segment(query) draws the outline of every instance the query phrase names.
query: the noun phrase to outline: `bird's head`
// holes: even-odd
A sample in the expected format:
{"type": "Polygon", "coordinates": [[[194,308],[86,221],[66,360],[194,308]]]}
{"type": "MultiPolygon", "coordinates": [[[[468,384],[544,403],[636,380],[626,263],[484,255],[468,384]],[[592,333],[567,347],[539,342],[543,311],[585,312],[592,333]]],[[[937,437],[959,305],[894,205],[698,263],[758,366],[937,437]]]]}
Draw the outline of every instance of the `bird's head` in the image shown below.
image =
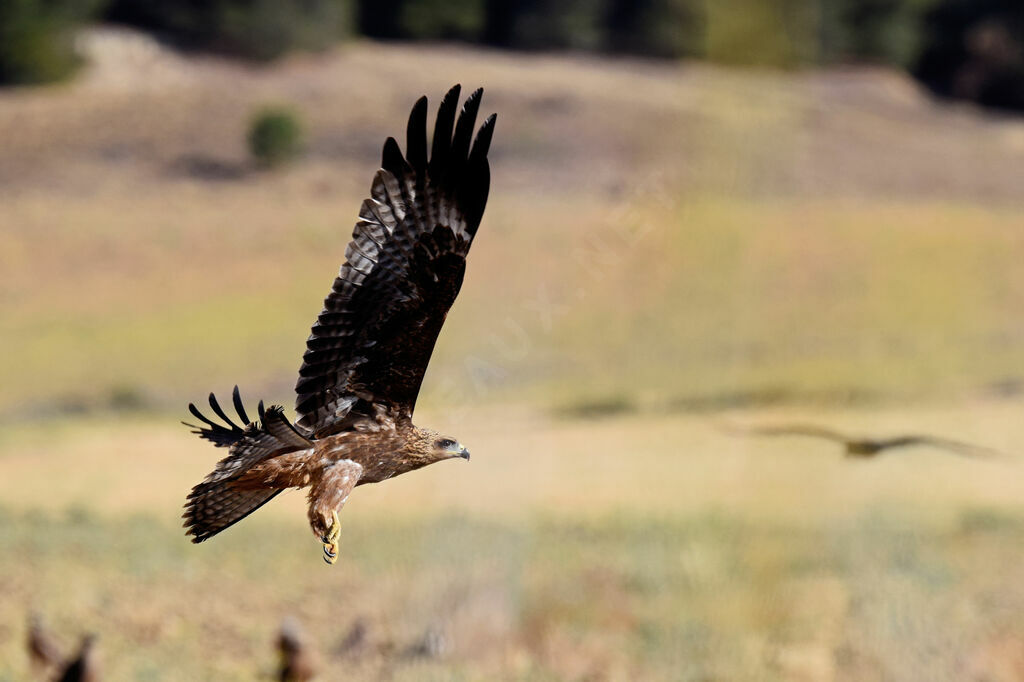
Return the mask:
{"type": "Polygon", "coordinates": [[[440,461],[455,458],[470,459],[470,453],[456,438],[444,435],[428,429],[419,429],[419,454],[430,462],[440,461]]]}
{"type": "Polygon", "coordinates": [[[456,439],[444,436],[439,436],[433,443],[434,452],[438,460],[442,459],[461,458],[468,460],[470,459],[470,452],[456,439]]]}

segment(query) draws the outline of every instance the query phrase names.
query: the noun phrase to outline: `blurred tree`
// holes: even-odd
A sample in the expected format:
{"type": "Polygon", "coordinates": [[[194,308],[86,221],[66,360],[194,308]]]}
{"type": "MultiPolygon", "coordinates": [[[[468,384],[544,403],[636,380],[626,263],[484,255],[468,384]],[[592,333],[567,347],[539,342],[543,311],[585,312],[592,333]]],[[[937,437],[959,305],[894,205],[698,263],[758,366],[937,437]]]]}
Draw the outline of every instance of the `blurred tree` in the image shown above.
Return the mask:
{"type": "Polygon", "coordinates": [[[1019,0],[944,0],[927,15],[923,49],[915,69],[915,74],[935,92],[941,95],[972,100],[988,106],[1024,111],[1024,3],[1019,0]]]}
{"type": "Polygon", "coordinates": [[[67,76],[78,63],[73,47],[74,29],[104,7],[103,18],[160,33],[186,47],[221,52],[259,60],[271,60],[293,49],[322,49],[354,31],[374,38],[481,42],[505,48],[533,50],[573,49],[668,58],[693,57],[731,64],[789,68],[825,63],[866,61],[909,68],[935,92],[998,107],[1024,109],[1024,0],[0,0],[0,84],[52,81],[67,76]]]}
{"type": "Polygon", "coordinates": [[[406,0],[358,0],[357,25],[360,33],[371,38],[389,39],[409,38],[403,32],[401,18],[403,8],[406,4],[406,0]]]}
{"type": "Polygon", "coordinates": [[[920,51],[922,18],[925,11],[934,4],[936,0],[821,0],[821,30],[822,61],[829,62],[841,61],[852,62],[864,61],[910,67],[920,51]]]}
{"type": "Polygon", "coordinates": [[[25,84],[51,82],[67,77],[78,65],[80,61],[74,50],[74,31],[84,21],[93,15],[98,2],[67,0],[0,0],[0,84],[25,84]]]}
{"type": "Polygon", "coordinates": [[[108,20],[137,26],[164,34],[188,48],[210,50],[257,60],[272,60],[292,49],[323,50],[352,31],[351,4],[346,0],[112,0],[105,16],[108,20]]]}
{"type": "Polygon", "coordinates": [[[610,0],[487,0],[484,42],[502,47],[532,50],[564,49],[599,50],[607,44],[606,35],[610,0]]]}
{"type": "Polygon", "coordinates": [[[607,48],[614,53],[626,53],[657,57],[674,58],[699,56],[704,50],[705,16],[703,4],[698,0],[610,0],[606,18],[607,28],[607,48]]]}
{"type": "Polygon", "coordinates": [[[819,27],[821,13],[815,3],[804,0],[706,0],[706,24],[705,55],[712,60],[729,64],[789,67],[818,62],[820,58],[819,27]]]}
{"type": "Polygon", "coordinates": [[[324,49],[336,43],[347,30],[348,18],[345,5],[337,0],[250,0],[243,2],[238,1],[214,3],[218,11],[215,24],[219,34],[211,44],[227,52],[262,60],[274,59],[295,48],[314,50],[324,49]]]}
{"type": "Polygon", "coordinates": [[[479,41],[482,36],[485,20],[485,7],[484,0],[417,0],[404,3],[400,16],[400,29],[403,36],[413,36],[418,39],[441,40],[479,41]]]}

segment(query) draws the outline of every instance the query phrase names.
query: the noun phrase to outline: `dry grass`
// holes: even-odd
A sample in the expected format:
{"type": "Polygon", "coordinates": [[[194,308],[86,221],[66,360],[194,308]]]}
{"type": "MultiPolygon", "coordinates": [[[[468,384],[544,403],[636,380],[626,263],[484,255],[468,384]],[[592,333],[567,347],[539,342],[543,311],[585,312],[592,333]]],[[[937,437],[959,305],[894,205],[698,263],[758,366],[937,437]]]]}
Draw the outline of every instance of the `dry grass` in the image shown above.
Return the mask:
{"type": "MultiPolygon", "coordinates": [[[[1017,615],[1024,601],[1015,549],[1024,538],[1022,460],[1015,457],[981,462],[918,448],[870,462],[845,462],[831,444],[799,439],[748,440],[725,435],[711,418],[650,416],[594,421],[548,421],[516,409],[465,411],[456,422],[443,414],[423,414],[422,421],[452,429],[475,451],[472,463],[441,465],[358,492],[344,512],[343,557],[334,569],[320,564],[318,544],[306,528],[301,494],[288,494],[222,537],[198,547],[187,544],[176,521],[184,491],[208,470],[216,454],[181,428],[148,421],[67,421],[50,436],[29,425],[7,431],[0,453],[4,465],[1,582],[9,587],[0,608],[0,678],[24,675],[21,621],[31,607],[49,615],[66,640],[83,628],[100,630],[107,666],[115,679],[249,679],[274,665],[270,642],[279,619],[291,613],[303,620],[326,664],[352,670],[354,679],[631,679],[914,680],[925,669],[933,680],[1015,680],[1020,673],[1019,649],[1024,639],[1017,615]],[[358,618],[368,623],[369,649],[355,661],[330,654],[358,618]],[[431,629],[442,634],[446,645],[439,659],[413,659],[405,653],[431,629]]],[[[754,422],[811,418],[855,431],[933,430],[1009,449],[1022,440],[1019,403],[975,402],[942,408],[874,411],[788,410],[734,413],[731,418],[754,422]]]]}
{"type": "Polygon", "coordinates": [[[916,524],[868,515],[849,523],[814,529],[743,523],[720,515],[666,520],[621,516],[586,523],[542,518],[513,526],[442,516],[428,524],[380,519],[371,526],[350,522],[346,540],[353,551],[332,570],[316,563],[305,537],[278,523],[253,523],[207,547],[193,548],[165,527],[142,518],[106,523],[78,515],[25,517],[6,513],[2,535],[8,552],[0,565],[8,596],[0,607],[6,627],[0,639],[0,678],[21,679],[26,673],[20,624],[27,602],[44,611],[65,642],[83,629],[99,630],[105,665],[111,679],[250,679],[267,674],[275,662],[270,643],[281,616],[295,613],[305,624],[328,669],[323,678],[378,679],[618,679],[917,680],[1017,680],[1020,675],[1019,647],[1024,639],[1018,616],[1024,601],[1013,560],[1024,531],[1017,520],[968,516],[947,531],[922,531],[916,524]],[[367,623],[369,652],[354,660],[330,654],[358,619],[367,623]],[[438,659],[418,660],[405,654],[431,628],[447,642],[438,659]]]}
{"type": "Polygon", "coordinates": [[[1024,675],[1021,459],[979,462],[916,449],[874,462],[845,462],[829,445],[801,439],[748,440],[725,437],[716,420],[813,420],[871,434],[928,431],[1014,452],[1021,441],[1024,288],[1019,169],[1024,161],[1024,125],[933,104],[899,76],[869,71],[787,75],[592,59],[360,44],[260,71],[160,52],[109,53],[84,81],[60,88],[0,93],[0,419],[0,681],[26,677],[21,628],[29,608],[42,610],[68,643],[82,629],[98,629],[111,680],[252,679],[273,669],[270,640],[283,615],[298,614],[327,661],[357,679],[656,680],[1020,680],[1024,675]],[[492,198],[464,290],[436,350],[417,419],[458,435],[474,452],[472,465],[442,465],[359,491],[344,513],[345,549],[339,567],[325,568],[305,523],[301,494],[288,494],[208,546],[190,547],[177,527],[183,494],[210,469],[216,453],[175,424],[185,402],[240,382],[244,396],[286,402],[308,328],[327,290],[385,135],[397,132],[415,95],[439,95],[452,81],[488,85],[485,108],[499,111],[492,198]],[[290,101],[309,121],[309,155],[281,175],[255,173],[244,156],[244,129],[252,109],[268,101],[290,101]],[[354,662],[329,653],[358,617],[368,622],[372,653],[354,662]],[[430,629],[449,644],[440,659],[416,660],[403,654],[430,629]]]}

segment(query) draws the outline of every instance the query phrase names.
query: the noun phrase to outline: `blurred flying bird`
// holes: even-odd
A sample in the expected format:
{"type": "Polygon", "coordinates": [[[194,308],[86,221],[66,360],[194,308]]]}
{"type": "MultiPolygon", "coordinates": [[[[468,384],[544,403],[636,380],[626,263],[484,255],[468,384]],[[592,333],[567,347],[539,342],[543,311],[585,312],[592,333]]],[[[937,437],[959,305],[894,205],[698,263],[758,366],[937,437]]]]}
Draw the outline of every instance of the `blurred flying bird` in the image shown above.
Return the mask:
{"type": "Polygon", "coordinates": [[[97,682],[99,679],[98,664],[96,660],[95,643],[96,635],[89,634],[84,637],[76,658],[67,663],[60,674],[56,679],[60,682],[97,682]]]}
{"type": "Polygon", "coordinates": [[[850,436],[831,429],[809,424],[786,424],[784,425],[750,426],[727,425],[723,428],[730,433],[752,436],[805,436],[832,441],[843,445],[845,456],[856,458],[869,458],[879,454],[886,450],[916,446],[930,447],[944,450],[967,457],[989,457],[1002,455],[999,451],[959,441],[926,435],[904,435],[885,438],[870,438],[850,436]]]}
{"type": "Polygon", "coordinates": [[[294,618],[286,618],[282,623],[277,640],[277,646],[280,657],[280,665],[277,679],[281,682],[306,682],[315,676],[316,670],[313,655],[305,639],[299,624],[294,618]]]}
{"type": "Polygon", "coordinates": [[[51,633],[45,626],[39,614],[31,613],[29,617],[29,625],[27,641],[27,646],[32,667],[37,676],[56,668],[64,659],[63,652],[51,633]]]}
{"type": "Polygon", "coordinates": [[[222,422],[212,421],[190,403],[189,410],[204,426],[186,425],[230,454],[187,496],[184,525],[195,543],[204,541],[246,517],[286,488],[309,488],[309,524],[322,543],[325,562],[336,562],[339,533],[338,513],[356,485],[383,481],[441,460],[469,457],[469,452],[455,439],[412,424],[414,405],[438,335],[463,281],[467,255],[483,215],[489,188],[488,152],[496,117],[489,116],[472,140],[483,90],[472,92],[455,121],[461,87],[454,86],[440,103],[428,157],[426,97],[417,101],[408,120],[406,155],[392,137],[383,145],[382,166],[372,181],[371,197],[363,202],[345,260],[309,337],[296,388],[296,423],[288,421],[281,406],[258,409],[259,421],[249,422],[236,386],[232,401],[242,425],[234,423],[210,394],[210,408],[222,422]]]}

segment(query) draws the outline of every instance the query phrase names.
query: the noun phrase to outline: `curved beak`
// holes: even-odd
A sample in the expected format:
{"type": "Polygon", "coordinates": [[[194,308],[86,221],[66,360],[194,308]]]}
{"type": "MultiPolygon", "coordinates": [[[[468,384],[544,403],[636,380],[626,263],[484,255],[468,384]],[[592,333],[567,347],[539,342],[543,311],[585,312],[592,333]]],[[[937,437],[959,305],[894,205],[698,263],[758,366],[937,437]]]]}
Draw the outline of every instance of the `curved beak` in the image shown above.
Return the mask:
{"type": "Polygon", "coordinates": [[[464,447],[462,447],[459,452],[459,457],[463,458],[468,461],[469,459],[470,461],[470,452],[464,447]]]}

